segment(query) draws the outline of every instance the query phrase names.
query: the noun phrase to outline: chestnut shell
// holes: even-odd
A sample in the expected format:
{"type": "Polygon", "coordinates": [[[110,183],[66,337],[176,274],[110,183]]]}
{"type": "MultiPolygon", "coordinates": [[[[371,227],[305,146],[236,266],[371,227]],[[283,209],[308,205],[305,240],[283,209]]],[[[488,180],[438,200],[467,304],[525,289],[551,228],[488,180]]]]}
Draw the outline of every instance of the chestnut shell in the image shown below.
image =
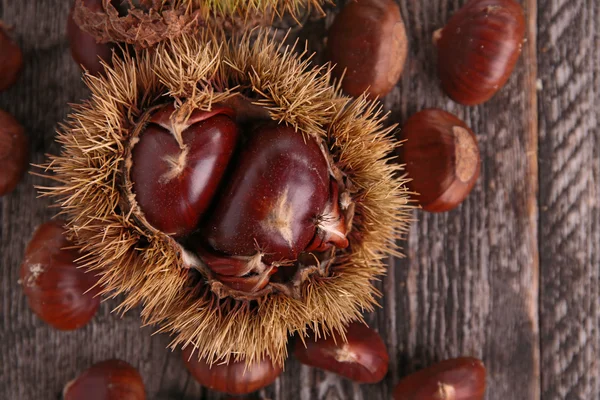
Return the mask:
{"type": "Polygon", "coordinates": [[[408,49],[408,45],[405,28],[398,6],[394,0],[363,0],[349,2],[336,17],[329,31],[326,51],[328,58],[335,66],[333,73],[338,80],[343,74],[342,88],[345,93],[355,97],[362,95],[365,91],[372,97],[381,97],[389,93],[397,83],[403,71],[408,49]]]}
{"type": "Polygon", "coordinates": [[[68,383],[63,390],[63,400],[146,400],[146,395],[142,377],[136,369],[125,361],[114,359],[98,362],[83,372],[76,378],[68,383]]]}
{"type": "Polygon", "coordinates": [[[23,290],[28,299],[29,306],[38,317],[55,328],[61,330],[74,330],[82,327],[88,323],[95,314],[101,301],[99,294],[100,289],[96,285],[98,278],[92,273],[88,273],[79,268],[75,260],[81,256],[77,251],[66,248],[72,246],[65,236],[64,222],[56,220],[41,224],[35,232],[26,249],[24,261],[21,266],[20,275],[23,290]]]}
{"type": "MultiPolygon", "coordinates": [[[[76,63],[93,75],[98,75],[104,71],[102,60],[108,64],[111,65],[113,45],[105,43],[98,43],[93,36],[79,28],[73,17],[75,2],[81,0],[74,0],[67,21],[67,35],[69,42],[72,57],[76,63]]],[[[93,11],[103,11],[102,0],[83,0],[83,5],[93,11]]]]}
{"type": "Polygon", "coordinates": [[[132,152],[131,179],[136,200],[148,223],[162,232],[179,237],[191,234],[197,227],[202,216],[213,200],[234,150],[238,136],[238,129],[233,119],[233,110],[226,108],[216,108],[209,112],[197,110],[191,115],[188,121],[189,125],[181,134],[185,151],[181,148],[172,132],[168,128],[173,128],[168,121],[175,109],[171,104],[157,111],[152,117],[151,122],[141,133],[132,152]]]}
{"type": "Polygon", "coordinates": [[[17,185],[20,181],[27,167],[29,156],[28,149],[29,151],[28,140],[23,128],[13,116],[6,112],[0,110],[0,196],[4,195],[14,190],[17,185]]]}
{"type": "Polygon", "coordinates": [[[475,358],[464,357],[443,361],[409,375],[400,381],[394,391],[394,400],[424,400],[441,399],[464,400],[482,400],[485,394],[486,382],[486,369],[482,362],[475,358]]]}
{"type": "Polygon", "coordinates": [[[17,81],[23,66],[23,56],[22,51],[18,45],[10,38],[0,23],[0,91],[6,90],[10,87],[17,81]]]}
{"type": "Polygon", "coordinates": [[[408,183],[409,188],[418,194],[416,198],[425,211],[440,212],[448,211],[458,206],[468,195],[474,186],[479,176],[481,165],[477,141],[475,135],[467,125],[454,115],[439,109],[428,109],[417,113],[408,119],[401,132],[401,138],[407,140],[398,150],[400,161],[406,164],[406,171],[411,179],[408,183]]]}
{"type": "Polygon", "coordinates": [[[347,323],[376,305],[377,292],[372,281],[385,272],[385,255],[398,253],[397,244],[409,222],[407,196],[399,165],[388,162],[397,143],[373,103],[343,97],[331,84],[326,70],[311,66],[295,51],[279,52],[280,44],[265,33],[223,41],[205,40],[215,33],[208,31],[199,37],[188,37],[167,42],[152,50],[138,52],[136,58],[114,59],[115,74],[86,81],[94,94],[91,100],[82,103],[60,126],[57,140],[63,145],[61,154],[52,158],[46,171],[58,181],[58,185],[48,185],[42,191],[62,204],[69,200],[69,215],[76,216],[69,224],[79,247],[89,249],[90,268],[101,273],[101,281],[112,294],[123,294],[121,309],[143,306],[142,317],[143,323],[156,323],[173,335],[172,347],[194,344],[211,363],[233,354],[251,361],[267,355],[277,364],[285,362],[287,338],[295,333],[304,334],[307,326],[321,323],[336,331],[343,331],[347,323]],[[286,291],[271,286],[258,298],[260,306],[251,298],[234,295],[202,268],[200,274],[190,273],[191,259],[170,236],[150,233],[127,212],[125,203],[131,191],[114,183],[113,177],[123,175],[123,149],[128,146],[122,134],[132,133],[147,110],[170,95],[186,100],[182,107],[209,109],[230,99],[238,94],[253,98],[256,104],[266,106],[271,119],[297,127],[300,133],[335,144],[332,154],[335,164],[347,180],[350,193],[340,204],[356,206],[353,219],[348,206],[349,246],[343,257],[306,278],[308,290],[286,291]],[[83,171],[77,167],[83,163],[94,167],[83,171]],[[88,143],[84,153],[77,144],[88,143]],[[335,272],[335,279],[328,278],[328,271],[335,272]],[[132,96],[131,88],[136,88],[138,96],[132,96]],[[219,91],[231,88],[232,94],[219,91]],[[107,217],[99,220],[99,211],[107,217]],[[222,312],[225,307],[235,312],[222,312]],[[119,74],[123,69],[132,73],[119,74]],[[353,296],[338,296],[343,292],[353,296]]]}
{"type": "Polygon", "coordinates": [[[227,364],[221,363],[215,363],[211,366],[202,360],[198,360],[197,354],[193,353],[193,348],[189,345],[182,353],[183,359],[187,368],[192,375],[199,383],[208,388],[217,391],[235,395],[241,395],[250,393],[256,391],[273,383],[283,370],[281,366],[275,366],[268,357],[247,366],[244,361],[231,361],[227,364]]]}
{"type": "Polygon", "coordinates": [[[381,381],[388,371],[389,358],[386,346],[379,334],[374,330],[359,322],[354,322],[348,326],[346,334],[347,343],[338,335],[330,336],[325,339],[317,339],[313,336],[306,339],[305,343],[299,340],[296,341],[294,356],[304,364],[333,372],[359,383],[375,383],[381,381]]]}
{"type": "Polygon", "coordinates": [[[454,14],[443,29],[435,33],[434,40],[438,50],[438,71],[444,91],[454,100],[465,105],[478,105],[488,100],[506,83],[515,67],[521,51],[525,33],[525,20],[522,7],[513,0],[472,0],[454,14]]]}
{"type": "Polygon", "coordinates": [[[265,254],[263,260],[268,263],[286,260],[296,260],[300,252],[304,251],[315,234],[318,218],[325,208],[329,193],[329,173],[326,159],[315,141],[305,137],[288,126],[271,122],[259,126],[254,129],[235,163],[235,169],[213,212],[203,230],[212,249],[234,256],[253,256],[259,250],[265,254]]]}

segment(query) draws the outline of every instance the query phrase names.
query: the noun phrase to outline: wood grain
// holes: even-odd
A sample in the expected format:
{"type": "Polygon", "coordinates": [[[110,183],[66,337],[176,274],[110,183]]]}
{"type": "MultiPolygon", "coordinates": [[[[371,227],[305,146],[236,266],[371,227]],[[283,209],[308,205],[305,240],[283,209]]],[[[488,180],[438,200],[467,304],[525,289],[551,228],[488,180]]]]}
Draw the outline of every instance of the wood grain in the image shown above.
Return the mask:
{"type": "MultiPolygon", "coordinates": [[[[489,377],[487,399],[535,399],[539,397],[538,374],[537,284],[538,280],[536,191],[537,185],[537,107],[533,90],[536,72],[535,47],[526,46],[516,71],[505,88],[488,103],[476,108],[461,107],[449,101],[439,92],[435,75],[434,53],[429,45],[431,32],[441,25],[463,2],[433,2],[407,2],[402,11],[407,17],[412,46],[411,75],[403,77],[402,93],[386,102],[393,110],[398,102],[406,106],[398,114],[397,120],[402,121],[414,112],[426,107],[439,107],[455,113],[464,119],[478,135],[483,161],[481,179],[466,202],[454,212],[440,215],[417,213],[418,222],[414,224],[410,234],[408,260],[397,263],[392,289],[395,296],[386,293],[386,306],[396,309],[395,329],[388,329],[392,335],[395,330],[398,342],[396,353],[398,376],[410,372],[441,359],[462,355],[474,355],[482,358],[488,367],[489,377]]],[[[535,42],[535,2],[522,3],[531,22],[528,32],[529,40],[535,42]]]]}
{"type": "Polygon", "coordinates": [[[540,191],[540,244],[542,269],[540,313],[541,325],[541,364],[546,367],[542,370],[541,388],[544,399],[600,399],[598,352],[600,347],[598,291],[600,256],[600,212],[599,208],[600,188],[600,71],[599,67],[600,57],[600,6],[597,1],[558,1],[540,0],[539,41],[541,91],[540,96],[540,191]]]}
{"type": "MultiPolygon", "coordinates": [[[[406,374],[444,358],[465,355],[481,356],[489,370],[487,399],[600,399],[597,358],[599,344],[597,299],[599,274],[600,216],[598,209],[600,166],[600,145],[598,137],[600,14],[595,0],[522,0],[528,19],[528,39],[516,71],[505,88],[486,105],[471,108],[452,103],[439,89],[431,36],[466,0],[399,0],[410,41],[409,57],[401,83],[383,101],[393,123],[402,123],[413,113],[427,107],[439,107],[459,115],[476,131],[483,159],[481,178],[467,202],[451,213],[435,215],[417,212],[405,246],[406,259],[390,259],[390,272],[378,285],[384,293],[380,310],[366,318],[381,333],[389,347],[391,361],[389,374],[381,384],[360,386],[289,360],[285,373],[275,384],[252,397],[276,400],[389,399],[395,383],[406,374]],[[537,104],[538,52],[542,90],[537,104]]],[[[0,399],[58,399],[63,384],[92,363],[119,356],[139,368],[147,386],[149,399],[224,399],[222,395],[207,392],[191,379],[181,363],[179,353],[164,350],[170,339],[163,335],[152,336],[152,327],[141,328],[135,309],[122,318],[109,312],[117,302],[106,302],[92,322],[80,331],[63,333],[52,330],[30,313],[17,281],[23,249],[35,226],[53,215],[45,199],[37,199],[33,186],[44,181],[29,175],[13,194],[0,198],[0,399]]],[[[65,117],[69,103],[86,97],[77,66],[72,61],[64,31],[69,2],[54,0],[0,0],[0,19],[15,26],[15,37],[24,48],[26,68],[18,85],[0,95],[0,107],[12,113],[23,123],[31,139],[32,162],[42,163],[45,153],[59,151],[53,140],[55,125],[65,117]]],[[[310,19],[295,36],[309,40],[310,49],[320,51],[337,8],[331,6],[326,19],[310,19]]]]}

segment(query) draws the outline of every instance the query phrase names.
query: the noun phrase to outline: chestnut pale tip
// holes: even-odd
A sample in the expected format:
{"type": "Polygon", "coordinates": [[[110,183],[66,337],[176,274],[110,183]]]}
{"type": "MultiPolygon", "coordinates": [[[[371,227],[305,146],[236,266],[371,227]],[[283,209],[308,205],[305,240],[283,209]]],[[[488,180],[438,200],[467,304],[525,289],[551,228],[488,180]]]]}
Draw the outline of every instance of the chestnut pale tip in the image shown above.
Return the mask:
{"type": "Polygon", "coordinates": [[[441,39],[443,32],[443,28],[440,28],[433,32],[432,41],[435,47],[436,46],[437,46],[440,39],[441,39]]]}
{"type": "Polygon", "coordinates": [[[459,126],[455,126],[451,128],[454,135],[455,142],[456,170],[456,175],[460,181],[466,183],[470,181],[476,173],[479,161],[479,153],[477,144],[467,129],[459,126]]]}

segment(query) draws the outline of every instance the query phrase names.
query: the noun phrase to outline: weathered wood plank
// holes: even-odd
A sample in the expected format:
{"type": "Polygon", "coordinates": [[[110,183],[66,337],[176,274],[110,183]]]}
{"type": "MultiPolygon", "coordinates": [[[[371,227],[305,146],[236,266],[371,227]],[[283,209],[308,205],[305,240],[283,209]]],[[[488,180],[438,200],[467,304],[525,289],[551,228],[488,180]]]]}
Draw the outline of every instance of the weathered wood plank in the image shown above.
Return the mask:
{"type": "Polygon", "coordinates": [[[600,347],[600,309],[598,305],[600,269],[600,212],[598,200],[600,196],[600,34],[600,7],[596,0],[579,1],[539,0],[539,31],[540,77],[543,88],[540,93],[540,199],[541,303],[541,337],[542,393],[544,399],[600,399],[598,355],[600,347]]]}
{"type": "MultiPolygon", "coordinates": [[[[529,16],[529,43],[508,86],[488,104],[475,108],[460,107],[443,96],[438,86],[431,35],[465,1],[443,0],[420,1],[400,0],[411,44],[407,67],[400,85],[384,100],[392,121],[402,123],[409,115],[425,107],[441,107],[464,118],[478,134],[483,160],[481,179],[470,197],[457,211],[439,216],[418,212],[406,246],[407,260],[389,260],[393,267],[380,286],[385,295],[381,302],[383,308],[367,318],[388,343],[392,362],[387,379],[379,385],[358,386],[290,360],[285,375],[261,394],[271,399],[388,399],[395,383],[403,375],[439,359],[467,353],[484,358],[490,372],[488,399],[539,399],[539,373],[537,317],[537,221],[536,198],[537,176],[537,120],[534,85],[536,76],[535,45],[536,0],[523,2],[529,16]]],[[[124,358],[140,369],[146,383],[150,399],[221,399],[225,396],[207,392],[191,379],[181,364],[179,352],[167,352],[168,336],[151,336],[152,328],[140,328],[135,310],[121,319],[109,312],[116,303],[104,304],[93,322],[78,332],[56,333],[32,315],[18,285],[18,268],[26,242],[36,226],[52,215],[46,200],[37,199],[32,185],[43,182],[29,175],[15,193],[0,200],[0,257],[1,291],[0,399],[56,399],[64,383],[93,362],[112,357],[124,358]]],[[[0,105],[23,122],[32,140],[33,162],[42,162],[44,153],[58,150],[52,141],[55,124],[66,116],[68,104],[86,96],[77,68],[71,60],[64,31],[69,2],[54,0],[0,0],[0,18],[15,26],[17,39],[25,49],[26,69],[19,85],[0,95],[0,105]]],[[[597,311],[592,300],[570,299],[569,308],[581,306],[581,319],[589,312],[588,319],[562,320],[548,327],[558,335],[547,343],[561,342],[565,332],[582,332],[591,336],[597,324],[597,311]],[[587,322],[585,331],[570,324],[587,322]]],[[[545,376],[544,393],[550,395],[561,385],[579,380],[587,382],[581,388],[597,387],[597,380],[572,373],[577,368],[567,365],[567,378],[561,382],[563,370],[545,376]]],[[[334,15],[333,8],[325,21],[310,21],[299,35],[315,50],[322,49],[325,29],[334,15]]],[[[599,244],[597,206],[582,203],[568,215],[570,224],[582,209],[590,239],[599,244]]],[[[580,263],[588,282],[584,293],[596,296],[598,255],[586,253],[587,263],[580,263]]],[[[575,366],[585,365],[597,347],[597,339],[579,352],[563,353],[555,365],[566,364],[571,354],[580,355],[575,366]]],[[[595,95],[588,86],[598,87],[598,52],[581,62],[595,71],[595,81],[584,86],[588,97],[595,95]]],[[[598,15],[592,0],[578,3],[585,21],[593,21],[598,15]]],[[[598,143],[587,140],[584,161],[598,160],[598,143]]],[[[554,54],[545,71],[564,56],[576,63],[578,54],[565,50],[554,54]]],[[[559,34],[563,35],[564,19],[551,14],[547,20],[555,18],[559,34]]],[[[559,203],[552,212],[559,223],[565,203],[559,203]]],[[[553,148],[542,148],[542,155],[553,153],[564,144],[552,142],[553,148]]],[[[555,296],[542,301],[548,311],[558,303],[555,296]]],[[[564,174],[562,182],[575,175],[583,161],[564,174]]],[[[550,114],[553,104],[542,103],[541,112],[550,114]]],[[[554,159],[553,168],[563,168],[563,157],[554,159]]],[[[568,249],[580,250],[585,243],[581,240],[568,249]]],[[[549,73],[543,78],[550,87],[554,79],[549,73]]],[[[577,350],[576,334],[571,336],[572,349],[577,350]]],[[[597,162],[592,166],[596,179],[600,172],[597,162]]],[[[548,253],[563,241],[544,247],[548,253]]],[[[548,277],[568,279],[557,271],[548,277]]],[[[589,122],[592,104],[583,115],[589,122]]],[[[592,26],[585,33],[594,40],[592,26]]],[[[581,183],[593,187],[591,178],[581,183]]],[[[581,37],[574,33],[566,33],[567,37],[581,37]]],[[[598,394],[591,389],[580,393],[598,394]]],[[[551,354],[545,361],[557,360],[551,354]]],[[[566,239],[570,232],[561,231],[566,239]]]]}
{"type": "Polygon", "coordinates": [[[535,0],[523,4],[528,16],[528,41],[516,72],[505,89],[490,102],[478,108],[466,108],[453,103],[440,92],[436,76],[435,51],[431,43],[431,36],[463,2],[439,1],[420,2],[399,1],[410,39],[410,50],[402,83],[384,100],[393,122],[402,122],[415,112],[428,107],[439,107],[460,115],[478,134],[483,162],[481,179],[467,201],[455,212],[439,215],[416,212],[417,223],[411,228],[406,260],[389,260],[394,267],[383,281],[383,309],[368,318],[385,338],[391,354],[390,372],[383,385],[357,387],[340,382],[327,373],[312,371],[300,385],[306,392],[300,399],[350,398],[355,399],[387,398],[401,376],[441,359],[462,355],[483,357],[490,372],[488,399],[539,399],[538,286],[537,219],[537,129],[535,24],[537,13],[535,0]]]}

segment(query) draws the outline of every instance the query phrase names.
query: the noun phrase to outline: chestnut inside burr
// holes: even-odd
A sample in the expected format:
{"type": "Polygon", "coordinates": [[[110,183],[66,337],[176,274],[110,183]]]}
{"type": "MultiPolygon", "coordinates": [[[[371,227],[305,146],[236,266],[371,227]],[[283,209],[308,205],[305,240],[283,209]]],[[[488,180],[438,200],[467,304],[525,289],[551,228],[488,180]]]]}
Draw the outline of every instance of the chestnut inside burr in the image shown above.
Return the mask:
{"type": "Polygon", "coordinates": [[[400,158],[406,165],[407,171],[412,180],[409,184],[410,188],[418,194],[417,199],[424,210],[432,212],[441,212],[451,210],[459,205],[467,196],[475,184],[480,172],[480,158],[477,141],[475,135],[467,125],[455,116],[442,110],[434,109],[428,109],[417,113],[408,120],[402,130],[402,138],[407,140],[405,144],[398,152],[400,158]]]}
{"type": "Polygon", "coordinates": [[[337,249],[349,247],[347,235],[351,227],[353,208],[349,191],[340,171],[335,167],[325,142],[285,124],[270,119],[266,110],[239,94],[224,104],[214,105],[210,111],[190,108],[187,104],[177,108],[172,104],[160,105],[149,110],[138,124],[131,137],[124,168],[124,188],[128,203],[123,210],[129,210],[142,228],[153,234],[167,235],[175,246],[180,246],[190,268],[198,270],[215,290],[223,295],[258,296],[275,289],[294,296],[294,288],[311,273],[325,273],[337,249]]]}

